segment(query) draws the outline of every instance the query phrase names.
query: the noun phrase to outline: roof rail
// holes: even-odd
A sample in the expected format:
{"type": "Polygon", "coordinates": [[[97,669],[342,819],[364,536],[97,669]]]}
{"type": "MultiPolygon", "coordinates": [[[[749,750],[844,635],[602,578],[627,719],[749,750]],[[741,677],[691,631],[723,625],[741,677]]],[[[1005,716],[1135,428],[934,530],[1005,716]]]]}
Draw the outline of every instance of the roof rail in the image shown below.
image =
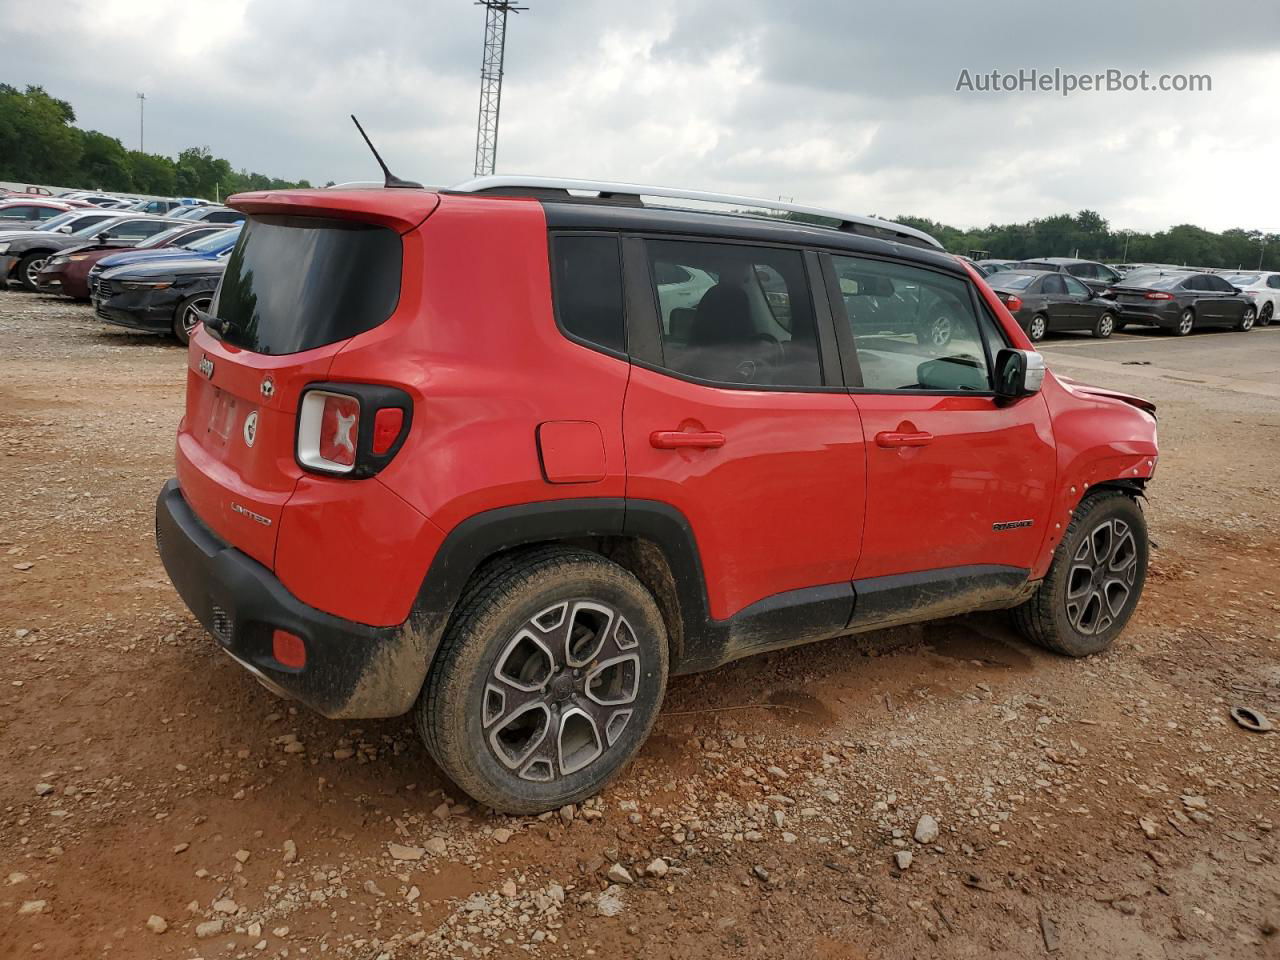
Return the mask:
{"type": "Polygon", "coordinates": [[[911,227],[890,221],[786,202],[735,195],[629,183],[540,177],[495,175],[476,178],[450,188],[450,193],[484,193],[512,196],[531,196],[543,199],[577,199],[570,191],[597,194],[596,199],[640,205],[643,197],[664,198],[770,210],[798,214],[837,222],[840,230],[921,246],[941,249],[942,245],[931,235],[911,227]]]}

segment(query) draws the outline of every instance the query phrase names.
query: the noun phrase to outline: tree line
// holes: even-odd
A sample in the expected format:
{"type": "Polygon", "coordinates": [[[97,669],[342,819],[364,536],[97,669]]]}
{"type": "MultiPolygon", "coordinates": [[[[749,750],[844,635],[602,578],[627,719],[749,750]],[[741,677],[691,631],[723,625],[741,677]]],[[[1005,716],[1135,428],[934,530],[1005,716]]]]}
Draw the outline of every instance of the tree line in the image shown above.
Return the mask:
{"type": "Polygon", "coordinates": [[[949,252],[974,256],[1017,260],[1048,256],[1074,257],[1112,263],[1157,263],[1197,267],[1259,269],[1280,270],[1280,234],[1237,228],[1216,233],[1191,224],[1181,224],[1153,233],[1111,229],[1108,221],[1095,211],[1085,210],[1074,215],[1064,214],[1014,224],[992,225],[979,229],[963,230],[924,218],[908,216],[894,218],[899,222],[924,230],[939,240],[949,252]]]}
{"type": "Polygon", "coordinates": [[[24,91],[0,82],[0,180],[36,184],[53,184],[119,192],[169,196],[189,196],[215,200],[241,191],[311,186],[306,180],[290,181],[243,170],[235,171],[229,161],[213,155],[207,146],[191,146],[174,157],[126,149],[119,139],[96,131],[77,128],[74,109],[69,102],[52,96],[39,86],[27,86],[24,91]]]}

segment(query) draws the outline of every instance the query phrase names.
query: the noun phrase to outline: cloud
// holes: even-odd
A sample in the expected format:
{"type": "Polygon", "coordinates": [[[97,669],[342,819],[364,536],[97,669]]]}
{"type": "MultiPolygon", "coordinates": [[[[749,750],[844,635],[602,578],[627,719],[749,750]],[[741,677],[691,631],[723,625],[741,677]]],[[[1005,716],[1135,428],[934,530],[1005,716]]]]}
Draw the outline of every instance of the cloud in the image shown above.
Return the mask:
{"type": "MultiPolygon", "coordinates": [[[[1188,220],[1215,229],[1237,226],[1280,229],[1280,204],[1271,170],[1280,142],[1271,119],[1280,71],[1280,5],[1257,0],[1175,1],[1154,8],[1084,0],[1065,8],[1034,4],[976,7],[929,0],[795,0],[652,0],[644,4],[528,1],[532,8],[509,22],[498,170],[660,183],[769,196],[881,215],[917,214],[968,227],[1091,207],[1119,226],[1150,229],[1188,220]],[[956,93],[959,72],[1033,68],[1087,73],[1108,69],[1212,74],[1210,93],[956,93]]],[[[397,174],[444,185],[471,175],[484,11],[464,0],[186,0],[63,0],[37,23],[17,0],[0,0],[0,17],[9,39],[0,82],[41,84],[75,105],[82,123],[137,145],[137,90],[147,92],[147,148],[171,153],[203,144],[241,168],[316,181],[373,178],[377,170],[345,116],[356,112],[397,174]]]]}

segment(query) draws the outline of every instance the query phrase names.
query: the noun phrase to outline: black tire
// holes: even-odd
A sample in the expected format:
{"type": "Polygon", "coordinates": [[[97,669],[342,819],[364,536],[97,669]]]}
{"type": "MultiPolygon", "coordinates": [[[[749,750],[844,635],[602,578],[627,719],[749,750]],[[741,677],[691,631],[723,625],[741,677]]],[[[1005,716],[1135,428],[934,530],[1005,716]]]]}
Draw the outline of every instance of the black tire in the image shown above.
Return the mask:
{"type": "Polygon", "coordinates": [[[550,547],[503,557],[477,574],[465,592],[443,638],[415,710],[417,728],[430,754],[455,784],[479,802],[508,813],[532,815],[593,796],[624,767],[644,743],[660,710],[667,678],[668,646],[664,621],[652,596],[631,573],[597,554],[574,548],[550,547]],[[598,704],[586,695],[593,674],[616,689],[600,695],[611,704],[598,704]]]}
{"type": "Polygon", "coordinates": [[[1263,307],[1258,317],[1258,325],[1265,327],[1270,325],[1272,321],[1274,312],[1274,306],[1271,302],[1267,302],[1263,307]]]}
{"type": "Polygon", "coordinates": [[[1028,337],[1032,342],[1039,342],[1043,340],[1048,331],[1049,325],[1049,320],[1046,314],[1035,314],[1028,323],[1027,331],[1028,337]]]}
{"type": "Polygon", "coordinates": [[[1180,315],[1179,321],[1174,327],[1170,328],[1170,332],[1176,336],[1186,336],[1193,332],[1195,324],[1195,312],[1190,308],[1185,308],[1180,315]]]}
{"type": "Polygon", "coordinates": [[[1256,308],[1252,306],[1248,306],[1245,310],[1240,318],[1233,327],[1237,332],[1246,332],[1252,329],[1256,320],[1256,308]]]}
{"type": "Polygon", "coordinates": [[[1089,496],[1077,507],[1045,577],[1035,595],[1012,611],[1014,623],[1026,639],[1044,648],[1063,655],[1081,657],[1104,651],[1124,628],[1141,598],[1150,550],[1144,514],[1136,500],[1123,491],[1105,490],[1089,496]],[[1107,556],[1100,575],[1085,567],[1096,561],[1102,539],[1106,540],[1108,552],[1113,547],[1129,551],[1107,556]]]}
{"type": "Polygon", "coordinates": [[[35,280],[35,276],[47,260],[50,254],[44,251],[34,251],[25,255],[18,262],[13,274],[22,288],[31,292],[36,292],[40,289],[35,280]]]}
{"type": "Polygon", "coordinates": [[[1099,317],[1092,328],[1091,333],[1094,338],[1106,339],[1110,337],[1117,327],[1115,316],[1108,311],[1104,311],[1099,317]]]}
{"type": "Polygon", "coordinates": [[[202,292],[186,298],[180,303],[175,310],[171,327],[174,337],[184,346],[188,344],[192,333],[199,322],[194,311],[207,311],[211,305],[213,296],[212,292],[202,292]]]}

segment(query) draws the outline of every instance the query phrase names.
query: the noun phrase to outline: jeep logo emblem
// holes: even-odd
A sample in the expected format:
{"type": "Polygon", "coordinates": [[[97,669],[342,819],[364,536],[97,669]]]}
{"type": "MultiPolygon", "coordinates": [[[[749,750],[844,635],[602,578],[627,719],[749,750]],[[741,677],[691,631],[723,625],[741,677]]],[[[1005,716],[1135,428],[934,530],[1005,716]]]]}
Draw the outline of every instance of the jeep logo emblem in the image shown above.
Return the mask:
{"type": "Polygon", "coordinates": [[[256,410],[249,414],[244,423],[243,428],[243,435],[246,446],[252,448],[255,442],[259,416],[256,410]]]}
{"type": "Polygon", "coordinates": [[[213,361],[206,356],[208,355],[202,355],[198,365],[198,369],[199,373],[208,379],[212,378],[214,367],[213,361]]]}

